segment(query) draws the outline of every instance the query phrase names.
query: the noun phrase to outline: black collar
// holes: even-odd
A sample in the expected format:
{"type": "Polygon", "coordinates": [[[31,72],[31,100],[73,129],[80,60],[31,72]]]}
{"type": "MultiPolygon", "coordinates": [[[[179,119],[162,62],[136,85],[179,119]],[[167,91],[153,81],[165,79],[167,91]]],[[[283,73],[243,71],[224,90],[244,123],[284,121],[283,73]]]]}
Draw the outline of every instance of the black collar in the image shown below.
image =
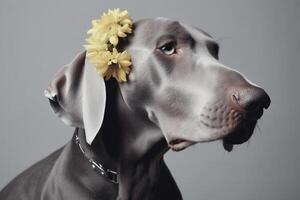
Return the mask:
{"type": "Polygon", "coordinates": [[[87,154],[87,150],[84,149],[82,144],[78,135],[78,129],[75,134],[75,141],[79,148],[82,153],[87,160],[91,165],[92,168],[98,173],[106,178],[106,179],[115,184],[118,184],[118,174],[117,172],[110,169],[106,168],[101,164],[98,162],[94,161],[94,159],[90,158],[87,154]]]}

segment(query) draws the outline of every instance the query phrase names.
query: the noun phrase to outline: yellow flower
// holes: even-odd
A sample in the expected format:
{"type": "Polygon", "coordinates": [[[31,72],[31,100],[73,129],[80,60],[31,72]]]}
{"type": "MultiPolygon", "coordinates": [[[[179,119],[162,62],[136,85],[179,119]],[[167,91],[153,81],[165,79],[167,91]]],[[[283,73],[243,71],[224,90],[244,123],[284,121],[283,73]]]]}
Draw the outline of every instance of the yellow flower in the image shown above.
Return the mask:
{"type": "Polygon", "coordinates": [[[107,80],[112,77],[113,77],[119,82],[126,82],[126,76],[130,71],[130,69],[131,63],[129,54],[125,51],[121,53],[119,53],[114,47],[113,52],[107,51],[103,51],[97,54],[87,54],[87,55],[91,60],[91,62],[95,65],[97,70],[99,74],[107,80]]]}
{"type": "Polygon", "coordinates": [[[125,37],[132,32],[132,22],[129,17],[127,11],[121,11],[118,9],[113,9],[115,10],[110,10],[101,17],[101,19],[92,21],[93,27],[87,33],[91,35],[86,39],[87,44],[84,46],[86,50],[86,55],[90,60],[91,63],[96,66],[97,72],[103,77],[107,80],[113,76],[118,82],[126,82],[126,76],[130,71],[131,62],[130,55],[125,51],[121,52],[121,53],[117,51],[116,47],[119,41],[119,37],[125,37]]]}
{"type": "Polygon", "coordinates": [[[132,32],[132,22],[128,15],[128,13],[125,9],[124,11],[120,11],[120,9],[115,9],[113,10],[108,10],[108,12],[103,14],[101,18],[96,20],[92,20],[92,26],[93,26],[87,33],[89,34],[96,39],[104,43],[111,42],[109,43],[115,46],[117,45],[119,40],[118,38],[120,37],[122,38],[128,36],[126,35],[132,32]]]}

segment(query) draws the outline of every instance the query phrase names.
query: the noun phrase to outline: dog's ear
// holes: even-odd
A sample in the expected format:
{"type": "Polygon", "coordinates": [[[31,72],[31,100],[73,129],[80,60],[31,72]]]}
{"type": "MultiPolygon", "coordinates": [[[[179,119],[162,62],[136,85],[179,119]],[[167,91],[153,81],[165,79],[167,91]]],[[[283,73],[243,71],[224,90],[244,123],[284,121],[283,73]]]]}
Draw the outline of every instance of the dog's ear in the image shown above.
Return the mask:
{"type": "Polygon", "coordinates": [[[71,63],[63,67],[54,77],[45,91],[45,95],[49,100],[54,113],[66,124],[70,126],[84,128],[87,142],[91,144],[99,130],[103,121],[106,99],[106,95],[105,84],[103,78],[99,76],[95,68],[85,57],[85,52],[84,52],[77,55],[71,63]]]}

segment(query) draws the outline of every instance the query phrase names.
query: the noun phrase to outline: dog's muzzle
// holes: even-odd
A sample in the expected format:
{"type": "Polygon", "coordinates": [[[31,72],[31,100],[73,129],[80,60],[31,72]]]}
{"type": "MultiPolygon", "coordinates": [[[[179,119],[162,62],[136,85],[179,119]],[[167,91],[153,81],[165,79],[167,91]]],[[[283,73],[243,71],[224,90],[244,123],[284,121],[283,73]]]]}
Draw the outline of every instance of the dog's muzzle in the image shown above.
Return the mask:
{"type": "Polygon", "coordinates": [[[230,95],[232,107],[233,107],[241,113],[243,117],[243,119],[237,127],[233,131],[223,138],[223,144],[224,148],[228,151],[232,150],[234,144],[241,144],[247,141],[252,135],[256,124],[258,119],[263,115],[263,111],[269,107],[271,102],[270,98],[266,92],[262,89],[254,86],[236,89],[230,95]]]}

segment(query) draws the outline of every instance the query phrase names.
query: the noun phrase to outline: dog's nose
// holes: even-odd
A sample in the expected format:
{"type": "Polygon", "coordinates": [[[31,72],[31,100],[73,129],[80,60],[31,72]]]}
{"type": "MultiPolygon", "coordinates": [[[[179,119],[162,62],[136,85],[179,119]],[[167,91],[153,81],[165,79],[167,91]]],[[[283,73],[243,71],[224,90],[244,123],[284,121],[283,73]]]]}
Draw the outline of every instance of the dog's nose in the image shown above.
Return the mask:
{"type": "Polygon", "coordinates": [[[250,113],[257,111],[264,108],[267,109],[269,106],[271,102],[269,95],[262,89],[258,87],[253,86],[245,88],[242,88],[235,90],[234,94],[232,94],[232,98],[233,102],[246,111],[250,113]]]}

